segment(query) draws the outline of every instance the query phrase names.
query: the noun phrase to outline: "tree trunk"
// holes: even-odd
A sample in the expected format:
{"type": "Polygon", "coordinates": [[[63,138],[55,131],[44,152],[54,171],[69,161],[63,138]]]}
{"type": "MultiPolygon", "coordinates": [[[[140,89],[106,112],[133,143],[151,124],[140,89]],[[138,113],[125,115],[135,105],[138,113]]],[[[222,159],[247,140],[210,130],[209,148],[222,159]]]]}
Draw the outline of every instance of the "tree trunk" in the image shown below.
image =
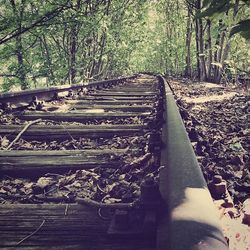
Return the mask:
{"type": "Polygon", "coordinates": [[[54,85],[55,83],[55,79],[53,69],[52,59],[51,58],[49,49],[47,43],[45,35],[43,34],[41,39],[44,46],[45,53],[45,57],[47,62],[48,74],[49,79],[48,84],[50,85],[51,81],[54,85]]]}
{"type": "Polygon", "coordinates": [[[96,57],[98,42],[98,33],[93,32],[92,48],[91,52],[92,50],[91,61],[90,68],[89,73],[90,71],[90,77],[92,78],[94,76],[94,72],[96,65],[96,60],[95,56],[96,57]]]}
{"type": "MultiPolygon", "coordinates": [[[[27,84],[25,68],[23,57],[23,49],[21,36],[18,36],[16,39],[16,52],[18,64],[18,70],[17,74],[21,84],[21,89],[23,89],[23,90],[28,88],[28,84],[27,84]]],[[[20,29],[21,31],[21,26],[20,29]]]]}
{"type": "MultiPolygon", "coordinates": [[[[195,23],[196,25],[196,46],[197,54],[196,52],[197,58],[197,63],[198,77],[199,81],[205,81],[206,79],[206,68],[205,61],[204,46],[204,42],[203,25],[202,20],[201,18],[197,18],[195,23]]],[[[199,0],[196,1],[196,6],[198,12],[201,8],[201,1],[199,0]]]]}
{"type": "Polygon", "coordinates": [[[95,72],[95,76],[99,76],[102,71],[102,61],[105,47],[106,43],[106,38],[107,36],[106,31],[103,31],[103,33],[101,37],[100,46],[100,51],[98,61],[96,65],[95,72]]]}
{"type": "Polygon", "coordinates": [[[216,64],[213,68],[213,82],[218,83],[220,83],[221,78],[221,74],[223,66],[224,61],[223,58],[224,43],[226,35],[226,33],[222,19],[219,20],[218,36],[217,34],[216,45],[215,43],[216,49],[214,55],[214,61],[216,64]]]}
{"type": "MultiPolygon", "coordinates": [[[[229,39],[228,39],[225,44],[226,32],[226,30],[224,30],[223,25],[224,27],[223,20],[219,20],[219,27],[218,34],[216,42],[217,48],[214,55],[214,61],[220,65],[218,66],[214,65],[214,79],[213,77],[214,82],[219,83],[220,83],[222,75],[222,71],[223,73],[225,69],[225,61],[228,57],[230,49],[231,44],[229,39]]],[[[235,0],[235,2],[233,14],[233,18],[234,20],[236,15],[237,15],[239,8],[239,0],[235,0]]]]}
{"type": "Polygon", "coordinates": [[[217,66],[215,67],[214,80],[215,83],[220,83],[221,77],[222,68],[223,63],[224,63],[222,59],[223,59],[222,54],[223,56],[224,43],[225,39],[225,35],[226,35],[225,31],[222,31],[221,36],[220,34],[220,38],[219,47],[217,53],[217,64],[218,62],[220,66],[217,66]]]}
{"type": "MultiPolygon", "coordinates": [[[[16,38],[16,53],[18,66],[17,75],[19,79],[21,85],[21,89],[23,89],[23,90],[28,88],[28,85],[26,77],[26,72],[23,57],[23,50],[22,39],[21,35],[18,36],[16,38]]],[[[22,1],[20,12],[19,14],[14,0],[10,0],[12,7],[13,12],[15,16],[17,19],[16,23],[18,31],[21,34],[22,28],[22,22],[23,14],[24,2],[22,1]]]]}
{"type": "Polygon", "coordinates": [[[212,47],[211,30],[211,21],[209,18],[207,21],[207,45],[206,47],[208,52],[207,65],[207,80],[210,81],[211,81],[212,76],[211,75],[212,66],[211,64],[213,59],[212,52],[212,47]]]}
{"type": "Polygon", "coordinates": [[[191,59],[191,45],[192,31],[192,27],[191,14],[190,7],[188,7],[188,16],[187,23],[186,40],[186,51],[187,49],[186,56],[186,62],[185,73],[185,77],[192,77],[191,59]]]}
{"type": "Polygon", "coordinates": [[[77,38],[77,34],[75,24],[74,24],[73,28],[72,26],[70,41],[70,73],[70,83],[73,84],[75,83],[76,73],[76,60],[77,46],[76,42],[77,38]]]}
{"type": "MultiPolygon", "coordinates": [[[[73,84],[76,82],[76,76],[77,72],[76,67],[77,62],[76,61],[77,50],[78,32],[78,25],[76,21],[74,22],[73,22],[70,35],[70,67],[69,71],[70,79],[70,83],[73,84]]],[[[76,10],[77,12],[80,10],[81,6],[81,0],[77,0],[76,10]]],[[[73,18],[74,19],[76,15],[74,15],[73,18]]]]}
{"type": "MultiPolygon", "coordinates": [[[[223,73],[225,70],[225,62],[227,59],[230,51],[231,43],[230,39],[228,39],[225,46],[222,57],[221,58],[222,69],[221,70],[223,73]]],[[[239,0],[235,0],[235,2],[233,14],[233,19],[234,21],[237,14],[239,9],[239,0]]],[[[218,75],[216,81],[219,82],[220,82],[221,78],[221,75],[222,74],[218,75]]]]}

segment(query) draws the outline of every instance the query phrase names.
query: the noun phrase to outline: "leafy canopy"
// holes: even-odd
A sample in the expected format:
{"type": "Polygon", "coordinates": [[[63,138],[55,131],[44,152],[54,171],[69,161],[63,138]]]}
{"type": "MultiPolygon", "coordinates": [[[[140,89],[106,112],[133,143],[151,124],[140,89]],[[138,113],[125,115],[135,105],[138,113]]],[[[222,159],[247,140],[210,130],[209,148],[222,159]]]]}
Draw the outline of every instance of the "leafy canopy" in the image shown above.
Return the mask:
{"type": "MultiPolygon", "coordinates": [[[[201,12],[197,14],[196,18],[208,17],[212,17],[224,14],[235,8],[235,0],[204,0],[201,12]]],[[[235,25],[231,28],[230,35],[230,37],[238,33],[243,37],[248,40],[250,40],[250,18],[247,18],[240,21],[235,25]]],[[[239,3],[239,8],[246,8],[248,12],[249,10],[250,4],[250,0],[240,0],[239,3]]]]}

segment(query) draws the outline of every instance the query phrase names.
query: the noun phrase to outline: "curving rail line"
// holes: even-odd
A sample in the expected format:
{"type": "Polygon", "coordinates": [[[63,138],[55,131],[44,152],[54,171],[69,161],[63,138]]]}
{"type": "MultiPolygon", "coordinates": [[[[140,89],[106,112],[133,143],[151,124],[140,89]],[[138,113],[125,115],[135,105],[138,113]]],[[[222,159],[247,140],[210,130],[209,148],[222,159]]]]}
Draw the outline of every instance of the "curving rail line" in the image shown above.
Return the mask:
{"type": "Polygon", "coordinates": [[[68,171],[87,171],[93,169],[109,169],[112,177],[118,172],[131,174],[131,182],[128,187],[133,186],[133,177],[137,182],[140,175],[140,192],[136,200],[109,204],[84,197],[54,197],[41,194],[32,196],[38,204],[22,204],[13,201],[23,199],[22,195],[6,194],[4,188],[0,189],[0,249],[78,249],[95,250],[99,249],[116,250],[170,250],[207,249],[220,250],[229,249],[218,224],[219,219],[180,116],[170,87],[163,77],[146,74],[138,74],[131,77],[75,85],[23,91],[14,93],[0,94],[1,114],[8,117],[9,121],[2,119],[0,126],[0,136],[10,141],[23,139],[29,142],[39,141],[38,147],[45,142],[56,142],[54,150],[28,149],[14,143],[0,150],[0,183],[17,177],[37,179],[47,173],[63,176],[68,171]],[[83,140],[97,143],[94,149],[76,148],[69,140],[82,144],[83,140]],[[125,146],[110,149],[104,145],[110,145],[109,139],[118,144],[118,138],[125,146]],[[56,148],[63,141],[67,141],[72,150],[56,148]],[[126,162],[128,155],[133,156],[133,163],[126,162]],[[108,213],[109,216],[103,216],[103,212],[108,213]],[[138,176],[132,174],[135,169],[138,176]]]}

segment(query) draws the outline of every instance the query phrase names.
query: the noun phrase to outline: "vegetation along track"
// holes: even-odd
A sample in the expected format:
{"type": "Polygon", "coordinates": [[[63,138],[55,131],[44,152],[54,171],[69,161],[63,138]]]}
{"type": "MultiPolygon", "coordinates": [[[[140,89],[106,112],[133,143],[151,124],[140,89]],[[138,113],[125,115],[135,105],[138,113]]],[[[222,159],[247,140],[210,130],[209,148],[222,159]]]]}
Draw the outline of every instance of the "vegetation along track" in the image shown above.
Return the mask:
{"type": "Polygon", "coordinates": [[[145,250],[150,249],[205,249],[210,246],[214,249],[228,249],[219,227],[211,199],[177,109],[171,90],[162,77],[145,74],[139,74],[130,77],[78,85],[26,91],[10,94],[2,94],[0,98],[1,106],[0,197],[1,201],[0,210],[0,248],[6,249],[16,247],[23,249],[103,249],[145,250]]]}

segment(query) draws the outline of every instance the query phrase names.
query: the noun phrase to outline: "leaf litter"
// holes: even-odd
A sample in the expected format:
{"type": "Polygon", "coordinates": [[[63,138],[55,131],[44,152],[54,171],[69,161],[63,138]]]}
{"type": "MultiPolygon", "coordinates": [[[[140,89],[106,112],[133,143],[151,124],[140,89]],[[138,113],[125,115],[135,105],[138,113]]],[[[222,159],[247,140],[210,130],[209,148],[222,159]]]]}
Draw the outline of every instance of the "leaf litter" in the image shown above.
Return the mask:
{"type": "MultiPolygon", "coordinates": [[[[27,141],[21,138],[12,146],[12,150],[74,150],[103,149],[127,149],[125,154],[111,154],[109,160],[115,160],[119,159],[124,163],[120,169],[116,170],[109,168],[105,169],[99,168],[95,168],[88,170],[79,170],[75,172],[69,172],[62,175],[49,173],[36,179],[18,178],[13,178],[9,176],[2,176],[0,182],[0,197],[2,203],[38,203],[54,201],[63,202],[72,202],[76,196],[90,198],[99,201],[108,203],[117,202],[130,202],[137,198],[140,194],[140,184],[145,175],[152,173],[158,179],[157,165],[159,161],[156,156],[148,152],[148,135],[142,136],[115,136],[109,139],[101,138],[97,139],[85,138],[81,138],[77,140],[73,138],[61,142],[57,141],[49,141],[45,142],[39,141],[27,141]],[[58,197],[60,199],[48,199],[58,197]]],[[[146,124],[154,119],[154,114],[146,118],[136,117],[93,120],[84,122],[60,122],[47,120],[38,122],[37,125],[62,125],[66,127],[70,124],[79,125],[88,125],[131,124],[146,124]]],[[[25,126],[28,122],[19,119],[15,115],[21,112],[38,110],[35,102],[21,106],[10,105],[6,110],[0,110],[1,114],[0,123],[6,125],[16,124],[25,126]]],[[[40,112],[63,111],[70,109],[70,103],[74,101],[77,97],[75,93],[69,93],[68,95],[51,102],[43,102],[39,109],[40,112]]],[[[10,140],[5,136],[0,138],[0,149],[3,150],[10,144],[10,140]]],[[[80,94],[85,95],[90,93],[86,92],[80,94]]],[[[147,100],[144,105],[149,105],[147,100]]],[[[157,99],[153,105],[157,105],[157,99]]]]}
{"type": "Polygon", "coordinates": [[[120,160],[124,163],[119,169],[107,168],[104,169],[100,167],[86,170],[71,171],[62,175],[58,174],[48,173],[36,179],[14,178],[7,176],[2,177],[0,183],[0,195],[2,203],[34,203],[67,202],[73,202],[76,197],[90,198],[96,201],[107,203],[120,202],[132,202],[140,197],[140,184],[143,178],[148,174],[153,173],[156,179],[158,178],[157,166],[158,158],[148,151],[148,134],[139,136],[117,136],[107,139],[103,138],[93,139],[81,138],[78,140],[67,140],[62,142],[54,141],[49,142],[27,141],[20,139],[12,148],[18,150],[67,150],[76,149],[80,150],[89,149],[126,149],[124,154],[115,154],[115,152],[107,155],[109,160],[120,160]]]}
{"type": "Polygon", "coordinates": [[[249,93],[243,90],[230,87],[232,86],[224,87],[216,84],[200,83],[185,83],[177,81],[171,82],[175,94],[177,103],[187,131],[203,173],[208,185],[212,182],[213,176],[220,175],[227,183],[227,188],[233,200],[233,207],[224,207],[225,197],[218,200],[214,200],[215,205],[218,209],[224,234],[228,241],[230,249],[250,249],[250,243],[249,239],[250,231],[249,222],[244,224],[244,213],[243,204],[246,203],[250,212],[250,177],[249,168],[250,164],[249,121],[247,117],[250,110],[250,98],[249,93]]]}

